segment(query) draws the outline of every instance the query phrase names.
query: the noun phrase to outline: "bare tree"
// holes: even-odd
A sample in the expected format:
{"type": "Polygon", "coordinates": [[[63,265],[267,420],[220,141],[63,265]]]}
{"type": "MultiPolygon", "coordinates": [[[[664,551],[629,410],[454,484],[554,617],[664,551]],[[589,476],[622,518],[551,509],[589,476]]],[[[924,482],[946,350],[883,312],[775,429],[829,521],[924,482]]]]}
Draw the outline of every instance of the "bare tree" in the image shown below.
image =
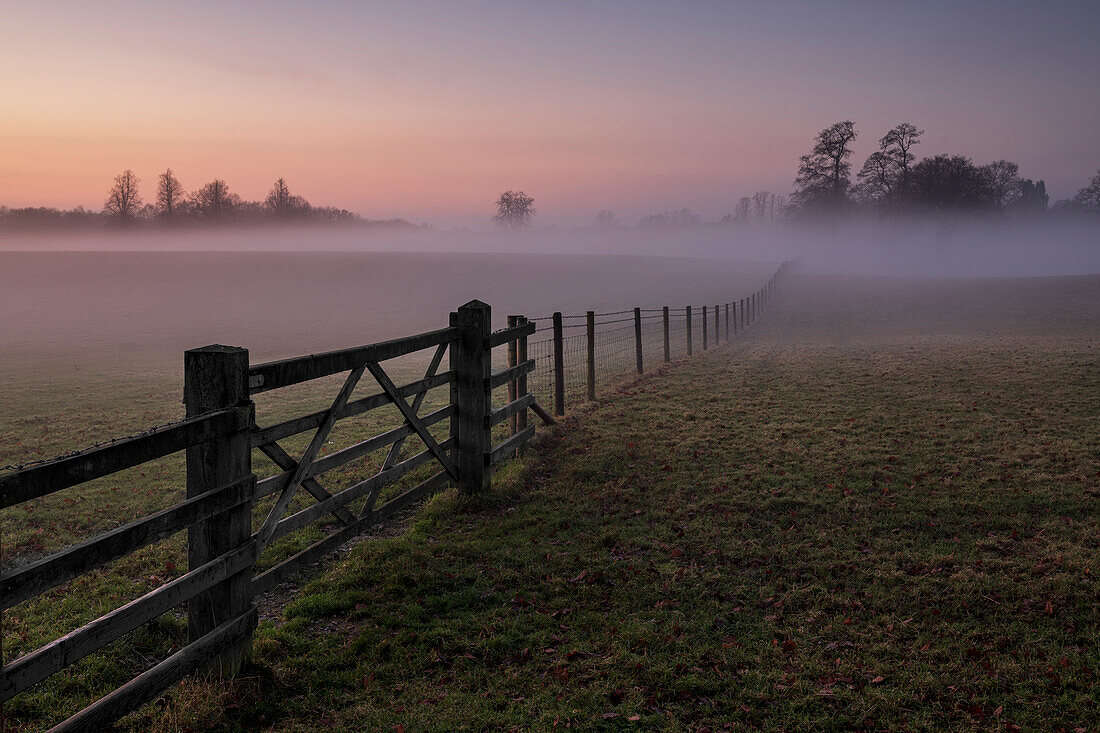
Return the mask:
{"type": "Polygon", "coordinates": [[[848,160],[852,153],[851,144],[857,135],[852,121],[843,121],[824,129],[817,135],[811,154],[800,156],[800,164],[795,182],[796,190],[793,197],[802,208],[838,208],[846,202],[851,165],[848,160]]]}
{"type": "Polygon", "coordinates": [[[158,176],[158,187],[156,200],[157,212],[160,217],[168,221],[176,220],[184,200],[184,189],[169,167],[165,172],[158,176]]]}
{"type": "Polygon", "coordinates": [[[915,156],[910,151],[913,146],[919,143],[919,138],[924,134],[924,130],[919,130],[910,123],[901,123],[887,133],[880,141],[880,149],[893,162],[897,175],[899,188],[903,191],[907,190],[911,167],[915,160],[915,156]]]}
{"type": "Polygon", "coordinates": [[[109,217],[120,223],[128,223],[134,220],[142,204],[138,188],[140,181],[132,171],[132,170],[128,169],[115,177],[113,185],[104,204],[104,209],[109,217]]]}
{"type": "Polygon", "coordinates": [[[910,173],[915,157],[910,151],[913,146],[919,143],[919,137],[925,133],[909,123],[901,123],[884,135],[879,141],[879,150],[869,156],[857,177],[861,180],[853,189],[856,198],[866,203],[885,202],[896,202],[905,197],[909,189],[910,173]]]}
{"type": "Polygon", "coordinates": [[[608,229],[618,227],[620,224],[618,217],[612,212],[606,209],[600,211],[596,217],[594,227],[601,229],[608,229]]]}
{"type": "Polygon", "coordinates": [[[280,177],[274,184],[265,201],[264,207],[278,218],[288,218],[307,211],[310,207],[305,199],[297,195],[291,194],[284,179],[280,177]]]}
{"type": "Polygon", "coordinates": [[[867,203],[871,203],[889,200],[893,193],[898,182],[896,168],[890,156],[881,150],[872,153],[865,162],[863,167],[857,176],[861,181],[852,190],[857,200],[867,203]]]}
{"type": "Polygon", "coordinates": [[[741,197],[738,201],[735,211],[735,220],[744,223],[748,223],[750,216],[752,201],[749,197],[741,197]]]}
{"type": "Polygon", "coordinates": [[[534,199],[521,191],[510,191],[503,192],[496,202],[497,212],[492,219],[501,227],[507,229],[518,229],[530,226],[531,220],[537,213],[534,207],[534,199]]]}
{"type": "Polygon", "coordinates": [[[981,167],[982,174],[986,177],[986,181],[992,196],[994,206],[1003,207],[1014,203],[1022,196],[1021,180],[1019,176],[1019,164],[1004,159],[981,167]]]}
{"type": "Polygon", "coordinates": [[[224,219],[236,209],[240,202],[239,196],[230,192],[225,181],[221,179],[215,179],[192,194],[191,201],[198,216],[203,219],[213,221],[224,219]]]}
{"type": "Polygon", "coordinates": [[[769,218],[770,208],[774,200],[774,195],[767,191],[762,191],[754,194],[752,198],[755,220],[759,222],[766,222],[769,218]]]}
{"type": "Polygon", "coordinates": [[[1074,205],[1086,211],[1094,213],[1100,213],[1100,169],[1097,173],[1091,180],[1088,185],[1078,191],[1072,200],[1074,205]]]}

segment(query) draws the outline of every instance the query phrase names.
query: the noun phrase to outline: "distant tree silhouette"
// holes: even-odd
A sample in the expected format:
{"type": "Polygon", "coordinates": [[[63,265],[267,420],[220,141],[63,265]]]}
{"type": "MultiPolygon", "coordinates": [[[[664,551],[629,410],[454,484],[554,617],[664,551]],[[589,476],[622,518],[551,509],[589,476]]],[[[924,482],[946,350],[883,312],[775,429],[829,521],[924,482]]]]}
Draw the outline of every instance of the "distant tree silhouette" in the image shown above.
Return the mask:
{"type": "Polygon", "coordinates": [[[197,218],[208,221],[220,221],[229,217],[241,203],[239,196],[230,192],[228,186],[223,179],[215,179],[192,194],[191,203],[197,218]]]}
{"type": "Polygon", "coordinates": [[[1079,209],[1087,212],[1100,214],[1100,169],[1097,173],[1090,181],[1089,184],[1078,191],[1072,199],[1074,206],[1079,209]]]}
{"type": "Polygon", "coordinates": [[[604,209],[597,214],[595,221],[594,226],[601,229],[608,229],[617,227],[621,224],[615,214],[609,210],[604,209]]]}
{"type": "Polygon", "coordinates": [[[919,143],[919,138],[925,132],[908,123],[901,123],[879,139],[879,150],[872,153],[866,160],[858,175],[861,182],[852,188],[856,199],[865,203],[901,203],[908,194],[911,167],[915,157],[910,151],[913,146],[919,143]]]}
{"type": "Polygon", "coordinates": [[[750,215],[752,204],[752,199],[749,197],[740,197],[736,206],[734,219],[741,223],[748,223],[750,219],[750,215]]]}
{"type": "Polygon", "coordinates": [[[1041,212],[1047,210],[1049,203],[1049,197],[1046,191],[1044,181],[1040,180],[1036,183],[1029,179],[1025,179],[1020,182],[1020,195],[1014,204],[1013,208],[1019,211],[1030,212],[1041,212]]]}
{"type": "Polygon", "coordinates": [[[796,204],[804,210],[838,210],[846,203],[851,164],[848,160],[852,153],[851,144],[857,135],[852,121],[843,121],[824,129],[815,137],[815,144],[810,154],[801,156],[798,172],[795,182],[796,189],[792,196],[796,204]]]}
{"type": "Polygon", "coordinates": [[[104,211],[115,223],[128,224],[134,221],[142,203],[138,188],[140,181],[132,170],[128,169],[116,176],[104,204],[104,211]]]}
{"type": "Polygon", "coordinates": [[[911,170],[910,194],[915,205],[934,211],[974,211],[987,210],[993,208],[993,193],[989,185],[988,176],[964,155],[938,155],[921,161],[911,170]]]}
{"type": "Polygon", "coordinates": [[[156,200],[157,214],[166,221],[173,221],[177,219],[185,199],[185,192],[179,181],[175,176],[171,168],[167,168],[165,172],[158,176],[158,186],[156,200]]]}
{"type": "Polygon", "coordinates": [[[310,206],[304,198],[291,194],[284,179],[280,177],[273,186],[264,203],[264,208],[278,218],[291,218],[309,212],[310,206]]]}
{"type": "Polygon", "coordinates": [[[1021,194],[1021,180],[1019,176],[1019,164],[1004,159],[981,167],[981,172],[984,177],[994,206],[999,207],[1006,207],[1016,202],[1021,194]]]}
{"type": "Polygon", "coordinates": [[[537,213],[534,207],[534,199],[521,191],[513,191],[509,190],[500,195],[496,203],[497,212],[492,219],[501,227],[507,229],[518,229],[530,226],[532,219],[537,213]]]}
{"type": "Polygon", "coordinates": [[[700,217],[687,208],[683,208],[679,210],[667,210],[663,213],[650,215],[645,217],[639,221],[638,226],[648,228],[683,228],[697,226],[700,222],[700,217]]]}
{"type": "Polygon", "coordinates": [[[775,195],[767,191],[755,192],[752,198],[754,218],[758,222],[765,222],[770,220],[774,220],[774,211],[775,195]]]}

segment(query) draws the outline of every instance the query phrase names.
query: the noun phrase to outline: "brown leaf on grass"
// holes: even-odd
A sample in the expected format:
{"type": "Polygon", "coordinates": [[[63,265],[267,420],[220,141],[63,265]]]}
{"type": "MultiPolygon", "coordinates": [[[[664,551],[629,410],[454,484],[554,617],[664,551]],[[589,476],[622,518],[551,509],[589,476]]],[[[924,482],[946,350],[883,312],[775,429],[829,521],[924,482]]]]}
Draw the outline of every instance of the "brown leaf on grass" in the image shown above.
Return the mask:
{"type": "Polygon", "coordinates": [[[878,684],[884,681],[886,679],[882,676],[881,675],[874,677],[871,681],[872,684],[878,684]]]}

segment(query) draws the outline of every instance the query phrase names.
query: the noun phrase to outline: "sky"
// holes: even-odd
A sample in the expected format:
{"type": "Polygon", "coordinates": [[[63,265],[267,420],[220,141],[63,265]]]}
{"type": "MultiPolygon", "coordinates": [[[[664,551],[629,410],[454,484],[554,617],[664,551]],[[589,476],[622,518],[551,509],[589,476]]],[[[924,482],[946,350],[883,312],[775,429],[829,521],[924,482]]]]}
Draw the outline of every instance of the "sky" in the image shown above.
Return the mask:
{"type": "Polygon", "coordinates": [[[145,199],[152,200],[156,175],[170,166],[188,190],[220,177],[245,199],[262,199],[278,176],[313,203],[345,207],[369,218],[401,217],[442,226],[487,227],[499,192],[518,188],[535,197],[539,225],[590,223],[602,208],[628,222],[665,209],[690,208],[711,220],[733,210],[737,198],[761,190],[789,193],[798,163],[820,129],[846,118],[856,122],[854,172],[888,129],[905,120],[927,131],[916,154],[964,153],[979,163],[1005,158],[1019,162],[1022,176],[1045,180],[1053,199],[1071,196],[1100,166],[1100,1],[826,0],[615,2],[496,0],[369,2],[76,2],[5,2],[0,33],[0,205],[101,208],[114,175],[129,167],[142,179],[145,199]]]}

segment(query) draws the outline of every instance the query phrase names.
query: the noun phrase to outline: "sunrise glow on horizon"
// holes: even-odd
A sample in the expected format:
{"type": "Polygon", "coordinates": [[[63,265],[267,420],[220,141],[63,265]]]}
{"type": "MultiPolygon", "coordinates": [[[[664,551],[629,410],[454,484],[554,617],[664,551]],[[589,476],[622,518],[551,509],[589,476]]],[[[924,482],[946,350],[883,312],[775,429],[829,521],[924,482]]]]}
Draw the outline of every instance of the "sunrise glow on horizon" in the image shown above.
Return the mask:
{"type": "Polygon", "coordinates": [[[1052,199],[1069,196],[1100,168],[1100,43],[1100,5],[1089,2],[931,2],[923,4],[791,1],[741,6],[720,2],[656,3],[416,2],[405,3],[196,3],[164,5],[133,2],[20,4],[6,10],[0,40],[4,87],[0,125],[0,205],[100,208],[113,176],[129,167],[142,179],[146,201],[152,199],[155,176],[170,166],[189,190],[217,177],[246,199],[261,199],[278,176],[312,202],[351,209],[369,218],[399,217],[443,225],[487,226],[493,200],[503,189],[522,189],[536,197],[540,224],[580,224],[609,208],[628,221],[662,209],[686,207],[716,219],[753,191],[789,192],[798,160],[820,128],[842,119],[857,123],[856,170],[884,132],[899,122],[912,122],[928,132],[916,154],[961,153],[981,163],[1005,158],[1019,162],[1021,176],[1045,180],[1052,199]]]}

